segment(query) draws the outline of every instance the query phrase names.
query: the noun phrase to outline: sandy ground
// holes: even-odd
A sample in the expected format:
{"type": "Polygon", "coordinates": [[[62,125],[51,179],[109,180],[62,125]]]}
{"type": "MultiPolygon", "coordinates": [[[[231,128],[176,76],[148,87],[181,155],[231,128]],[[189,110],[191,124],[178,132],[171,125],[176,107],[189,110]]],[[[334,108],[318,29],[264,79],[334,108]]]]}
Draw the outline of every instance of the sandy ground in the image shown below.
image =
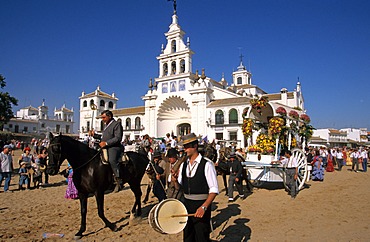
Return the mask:
{"type": "MultiPolygon", "coordinates": [[[[340,172],[325,173],[325,182],[308,182],[307,187],[300,192],[295,200],[291,200],[280,184],[274,183],[262,188],[256,189],[244,200],[237,200],[230,204],[224,194],[223,186],[220,195],[216,197],[212,210],[212,219],[214,230],[211,238],[216,241],[355,241],[370,241],[370,173],[357,173],[349,171],[348,165],[340,172]]],[[[64,195],[67,186],[64,177],[57,175],[50,178],[51,183],[48,187],[26,191],[17,191],[18,175],[12,178],[11,187],[12,193],[3,193],[3,187],[0,194],[0,241],[42,241],[43,232],[64,234],[63,238],[52,237],[45,240],[50,241],[71,241],[79,228],[80,220],[79,200],[65,200],[64,195]]],[[[129,224],[129,217],[128,212],[133,204],[134,198],[127,185],[125,189],[118,193],[110,193],[105,196],[105,215],[111,222],[117,222],[118,232],[113,232],[106,228],[98,216],[94,197],[89,199],[87,221],[87,230],[81,241],[182,241],[182,233],[171,235],[161,234],[153,230],[148,223],[148,215],[152,207],[157,204],[156,198],[151,197],[148,204],[143,205],[143,216],[133,225],[129,224]]],[[[145,176],[141,190],[145,191],[147,180],[145,176]]]]}

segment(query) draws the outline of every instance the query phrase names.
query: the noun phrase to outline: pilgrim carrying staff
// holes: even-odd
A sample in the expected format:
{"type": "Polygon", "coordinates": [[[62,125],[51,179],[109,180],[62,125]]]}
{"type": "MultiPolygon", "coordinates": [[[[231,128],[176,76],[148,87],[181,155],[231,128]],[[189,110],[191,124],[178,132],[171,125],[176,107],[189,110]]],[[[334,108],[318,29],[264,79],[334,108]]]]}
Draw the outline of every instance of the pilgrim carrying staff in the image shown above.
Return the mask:
{"type": "Polygon", "coordinates": [[[119,164],[119,160],[122,155],[123,150],[123,146],[121,144],[122,139],[123,135],[123,129],[121,123],[114,120],[112,112],[108,110],[104,110],[101,114],[100,118],[102,119],[106,126],[103,131],[102,135],[95,134],[92,130],[92,137],[102,140],[99,144],[100,148],[107,149],[108,153],[108,159],[113,171],[115,177],[114,177],[116,184],[114,192],[118,192],[120,189],[122,179],[119,172],[120,168],[119,164]]]}
{"type": "Polygon", "coordinates": [[[219,192],[218,190],[217,175],[215,168],[212,162],[205,160],[198,151],[198,141],[195,134],[191,133],[183,137],[183,145],[188,158],[186,161],[181,164],[178,175],[173,173],[172,180],[178,183],[182,186],[184,194],[184,204],[189,214],[194,214],[194,217],[190,217],[183,232],[183,240],[187,242],[200,241],[210,241],[211,223],[210,225],[211,211],[211,204],[219,192]]]}

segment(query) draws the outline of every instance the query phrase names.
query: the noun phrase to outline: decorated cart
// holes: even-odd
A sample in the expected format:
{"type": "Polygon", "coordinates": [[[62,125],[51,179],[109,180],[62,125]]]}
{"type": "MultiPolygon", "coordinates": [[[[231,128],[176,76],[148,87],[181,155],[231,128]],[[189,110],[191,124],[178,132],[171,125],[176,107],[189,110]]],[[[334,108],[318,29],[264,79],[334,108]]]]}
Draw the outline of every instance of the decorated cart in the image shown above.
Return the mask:
{"type": "Polygon", "coordinates": [[[286,184],[285,167],[278,161],[281,159],[280,155],[283,150],[291,150],[292,156],[296,158],[298,163],[298,171],[297,188],[302,189],[304,185],[310,178],[311,165],[307,163],[307,159],[303,150],[297,147],[305,147],[305,145],[312,135],[313,128],[310,124],[310,118],[298,108],[293,108],[288,112],[284,107],[279,106],[275,109],[270,105],[267,97],[257,97],[251,100],[251,109],[247,108],[243,113],[243,133],[248,143],[246,158],[243,164],[247,170],[248,178],[254,186],[259,186],[266,182],[283,182],[286,188],[289,189],[286,184]]]}

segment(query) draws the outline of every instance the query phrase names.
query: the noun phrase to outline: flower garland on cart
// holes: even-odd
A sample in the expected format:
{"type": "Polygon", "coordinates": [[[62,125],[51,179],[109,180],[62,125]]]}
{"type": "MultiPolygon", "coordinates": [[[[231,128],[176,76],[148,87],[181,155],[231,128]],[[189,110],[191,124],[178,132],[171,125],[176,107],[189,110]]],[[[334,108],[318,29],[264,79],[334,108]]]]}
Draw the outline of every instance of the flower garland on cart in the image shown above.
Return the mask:
{"type": "Polygon", "coordinates": [[[251,107],[257,111],[261,116],[262,114],[262,109],[266,107],[268,103],[268,97],[266,96],[262,96],[259,98],[256,97],[250,100],[251,107]]]}

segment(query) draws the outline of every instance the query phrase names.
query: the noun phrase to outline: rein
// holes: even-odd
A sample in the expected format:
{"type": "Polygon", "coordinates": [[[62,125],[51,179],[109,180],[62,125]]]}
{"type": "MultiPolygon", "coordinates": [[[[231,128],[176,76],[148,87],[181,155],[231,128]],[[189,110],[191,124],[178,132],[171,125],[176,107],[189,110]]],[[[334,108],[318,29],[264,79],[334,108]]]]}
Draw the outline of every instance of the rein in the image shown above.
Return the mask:
{"type": "MultiPolygon", "coordinates": [[[[102,152],[100,148],[97,153],[90,159],[86,162],[76,168],[72,168],[75,170],[77,170],[83,167],[89,163],[94,159],[102,152]]],[[[61,147],[61,144],[51,144],[48,146],[55,146],[60,145],[61,147]]],[[[62,155],[60,154],[59,154],[60,156],[62,155]]]]}
{"type": "Polygon", "coordinates": [[[89,163],[94,159],[101,153],[101,149],[99,149],[99,151],[90,159],[86,162],[76,168],[73,169],[76,170],[77,170],[83,167],[89,163]]]}

